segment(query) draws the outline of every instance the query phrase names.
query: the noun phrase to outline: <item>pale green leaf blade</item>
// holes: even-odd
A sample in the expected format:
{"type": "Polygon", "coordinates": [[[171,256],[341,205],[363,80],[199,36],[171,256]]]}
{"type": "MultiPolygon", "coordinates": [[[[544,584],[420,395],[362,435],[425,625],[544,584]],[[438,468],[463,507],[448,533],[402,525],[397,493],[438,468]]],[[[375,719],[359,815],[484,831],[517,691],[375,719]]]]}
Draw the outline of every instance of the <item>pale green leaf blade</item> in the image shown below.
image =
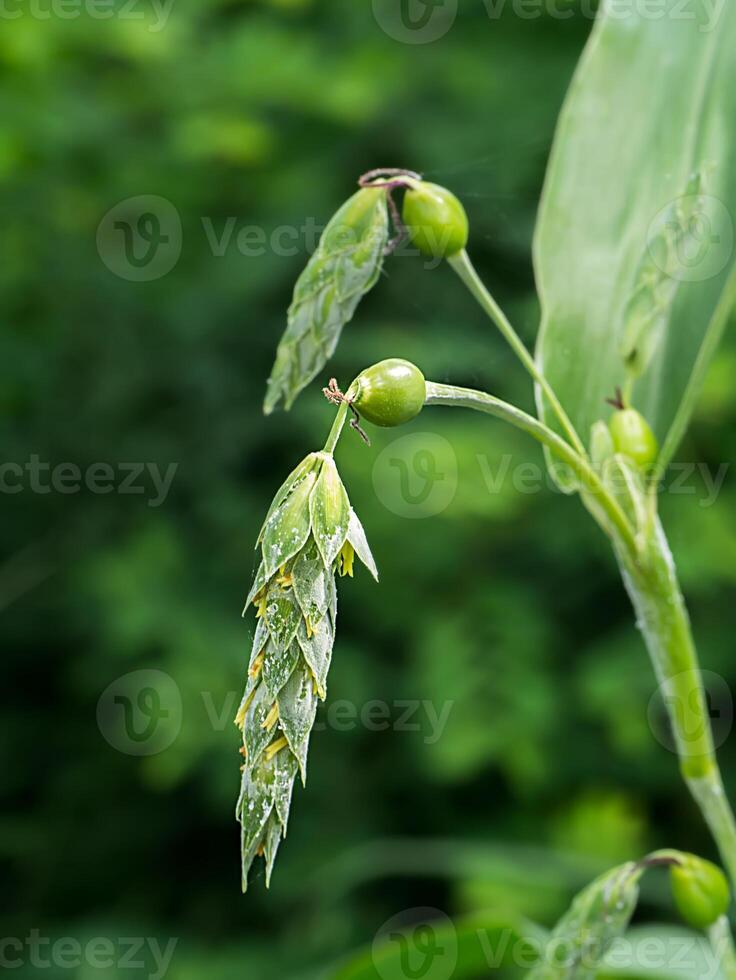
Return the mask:
{"type": "Polygon", "coordinates": [[[305,624],[301,622],[297,635],[297,641],[306,662],[314,677],[320,699],[324,700],[326,696],[326,682],[331,661],[334,641],[334,633],[329,617],[325,617],[315,626],[312,632],[308,633],[305,624]]]}
{"type": "Polygon", "coordinates": [[[268,640],[269,635],[267,626],[264,618],[258,618],[256,621],[256,627],[254,633],[249,664],[249,670],[252,668],[255,660],[264,648],[268,640]]]}
{"type": "Polygon", "coordinates": [[[303,782],[306,778],[306,761],[310,734],[315,719],[318,699],[311,673],[305,664],[300,664],[293,672],[289,680],[278,697],[279,723],[293,753],[296,756],[303,782]]]}
{"type": "Polygon", "coordinates": [[[377,583],[379,579],[378,570],[367,539],[363,526],[354,510],[351,507],[348,534],[348,540],[354,549],[357,556],[373,577],[377,583]]]}
{"type": "Polygon", "coordinates": [[[259,593],[264,589],[268,581],[265,565],[261,562],[257,571],[252,585],[245,602],[242,615],[245,616],[249,610],[251,604],[259,593]]]}
{"type": "Polygon", "coordinates": [[[273,499],[259,533],[257,543],[260,544],[267,526],[273,514],[280,506],[302,479],[313,469],[321,463],[321,458],[318,453],[311,453],[301,461],[288,476],[279,489],[273,499]]]}
{"type": "Polygon", "coordinates": [[[270,695],[265,685],[261,683],[257,687],[249,706],[244,727],[244,744],[247,751],[247,764],[252,767],[258,762],[263,752],[272,739],[272,733],[263,727],[274,700],[270,695]]]}
{"type": "MultiPolygon", "coordinates": [[[[736,115],[736,4],[723,4],[711,17],[704,7],[687,19],[676,16],[678,0],[663,0],[661,14],[653,19],[638,5],[617,6],[610,0],[604,4],[562,110],[547,176],[535,238],[535,264],[543,315],[536,356],[579,432],[585,436],[596,421],[611,412],[603,402],[627,378],[626,357],[632,365],[634,404],[649,420],[663,446],[660,465],[668,463],[687,424],[709,360],[729,315],[736,290],[733,216],[736,212],[736,132],[731,122],[736,115]]],[[[539,412],[548,424],[556,424],[538,391],[539,412]]]]}
{"type": "Polygon", "coordinates": [[[347,494],[332,457],[326,456],[310,501],[311,522],[312,532],[326,567],[330,569],[347,539],[351,508],[347,494]]]}
{"type": "Polygon", "coordinates": [[[294,592],[305,618],[312,627],[318,624],[327,611],[330,603],[332,572],[326,568],[315,541],[311,539],[294,562],[292,571],[294,592]]]}
{"type": "Polygon", "coordinates": [[[276,588],[269,591],[265,608],[265,619],[272,642],[278,650],[283,650],[289,647],[294,639],[301,617],[301,611],[292,590],[276,588]]]}
{"type": "Polygon", "coordinates": [[[267,520],[263,534],[262,547],[266,578],[270,578],[283,565],[303,548],[309,538],[310,530],[310,497],[317,481],[317,474],[315,470],[309,470],[267,520]]]}
{"type": "Polygon", "coordinates": [[[281,690],[287,682],[299,659],[300,653],[300,647],[295,641],[287,646],[276,647],[271,641],[265,649],[262,669],[263,683],[273,704],[281,690]]]}
{"type": "Polygon", "coordinates": [[[271,788],[266,782],[259,777],[259,770],[246,766],[243,772],[242,783],[237,816],[241,826],[242,882],[243,891],[246,892],[248,872],[259,848],[265,828],[274,807],[271,788]]]}
{"type": "Polygon", "coordinates": [[[379,276],[389,235],[389,225],[386,190],[378,188],[363,188],[350,198],[333,217],[322,235],[317,249],[297,282],[288,315],[287,328],[279,345],[264,404],[266,414],[271,413],[282,399],[288,410],[301,391],[324,366],[333,353],[343,328],[352,317],[363,295],[372,288],[379,276]]]}
{"type": "Polygon", "coordinates": [[[280,821],[283,827],[283,835],[286,836],[289,814],[295,779],[298,768],[297,760],[290,750],[282,749],[275,756],[271,764],[273,771],[273,795],[274,805],[280,821]]]}
{"type": "Polygon", "coordinates": [[[265,878],[266,888],[270,887],[271,878],[276,857],[282,838],[282,827],[280,822],[278,816],[272,813],[267,826],[265,830],[263,844],[265,863],[266,861],[265,878]]]}

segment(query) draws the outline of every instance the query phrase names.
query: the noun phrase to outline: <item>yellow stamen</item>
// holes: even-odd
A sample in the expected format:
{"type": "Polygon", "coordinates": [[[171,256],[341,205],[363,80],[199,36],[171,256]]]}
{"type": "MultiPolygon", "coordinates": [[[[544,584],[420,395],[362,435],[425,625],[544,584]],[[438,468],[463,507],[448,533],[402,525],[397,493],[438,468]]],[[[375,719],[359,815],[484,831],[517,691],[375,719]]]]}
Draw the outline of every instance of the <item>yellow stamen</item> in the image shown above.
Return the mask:
{"type": "Polygon", "coordinates": [[[256,618],[262,618],[266,615],[267,602],[266,593],[260,593],[253,602],[256,607],[256,618]]]}
{"type": "Polygon", "coordinates": [[[293,576],[289,573],[283,571],[280,575],[276,580],[277,584],[281,585],[284,589],[293,586],[293,576]]]}
{"type": "Polygon", "coordinates": [[[235,723],[238,728],[243,729],[246,715],[255,693],[254,689],[248,697],[241,705],[235,717],[235,723]]]}
{"type": "Polygon", "coordinates": [[[272,706],[260,728],[270,731],[272,730],[278,720],[279,716],[278,704],[276,701],[272,706]]]}
{"type": "Polygon", "coordinates": [[[283,736],[271,744],[265,751],[264,754],[265,761],[269,761],[282,749],[288,746],[288,740],[283,736]]]}
{"type": "Polygon", "coordinates": [[[250,677],[255,678],[257,677],[261,670],[263,665],[264,659],[265,647],[254,660],[248,672],[250,677]]]}
{"type": "Polygon", "coordinates": [[[346,576],[353,577],[354,573],[353,569],[355,553],[354,549],[350,542],[346,541],[340,553],[341,562],[340,567],[340,573],[342,577],[346,576]]]}
{"type": "Polygon", "coordinates": [[[317,679],[313,674],[312,678],[313,682],[313,688],[315,693],[319,696],[320,700],[324,701],[326,696],[326,692],[324,688],[319,685],[317,679]]]}
{"type": "Polygon", "coordinates": [[[309,619],[305,616],[305,623],[307,635],[308,640],[314,635],[315,631],[309,619]]]}

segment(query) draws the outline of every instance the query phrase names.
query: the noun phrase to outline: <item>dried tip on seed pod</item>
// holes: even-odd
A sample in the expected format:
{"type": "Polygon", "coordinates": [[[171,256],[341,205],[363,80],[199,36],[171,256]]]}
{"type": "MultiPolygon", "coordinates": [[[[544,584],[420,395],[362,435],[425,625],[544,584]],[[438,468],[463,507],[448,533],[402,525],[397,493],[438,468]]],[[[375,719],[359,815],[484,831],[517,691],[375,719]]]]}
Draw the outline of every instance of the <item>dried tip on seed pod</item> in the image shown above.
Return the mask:
{"type": "Polygon", "coordinates": [[[417,416],[424,406],[426,398],[426,383],[422,372],[409,361],[394,358],[379,362],[361,373],[351,386],[348,393],[351,403],[364,419],[377,426],[392,427],[404,424],[417,416]]]}
{"type": "Polygon", "coordinates": [[[615,450],[628,457],[643,470],[650,469],[656,461],[659,450],[657,439],[645,418],[637,410],[630,408],[625,408],[614,412],[609,423],[609,429],[615,450]]]}
{"type": "Polygon", "coordinates": [[[469,227],[467,215],[463,206],[457,197],[448,190],[438,185],[427,182],[422,182],[406,191],[403,204],[402,219],[408,230],[411,240],[423,255],[433,258],[449,258],[463,250],[468,242],[469,227]]]}
{"type": "Polygon", "coordinates": [[[319,700],[324,700],[335,634],[337,610],[336,574],[352,575],[355,554],[377,579],[377,570],[360,521],[353,510],[330,453],[312,453],[293,472],[277,493],[259,538],[262,559],[245,606],[255,605],[257,616],[244,696],[234,722],[242,730],[244,765],[236,814],[241,826],[243,890],[247,888],[248,872],[257,855],[265,859],[268,886],[280,841],[285,836],[294,783],[298,773],[305,782],[308,746],[319,700]]]}
{"type": "Polygon", "coordinates": [[[730,893],[727,879],[719,867],[694,855],[681,854],[677,864],[673,864],[670,869],[670,880],[675,903],[681,916],[690,926],[700,929],[706,929],[715,923],[721,916],[726,914],[730,901],[730,893]]]}

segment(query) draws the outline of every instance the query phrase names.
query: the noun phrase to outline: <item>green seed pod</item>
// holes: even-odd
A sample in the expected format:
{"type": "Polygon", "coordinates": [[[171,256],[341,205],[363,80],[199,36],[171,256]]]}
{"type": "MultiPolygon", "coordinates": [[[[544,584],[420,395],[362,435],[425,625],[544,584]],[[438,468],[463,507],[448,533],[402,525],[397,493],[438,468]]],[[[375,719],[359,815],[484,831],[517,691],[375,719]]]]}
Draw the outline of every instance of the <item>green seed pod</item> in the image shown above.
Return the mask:
{"type": "Polygon", "coordinates": [[[392,427],[404,424],[417,416],[424,406],[426,395],[425,379],[420,370],[409,361],[395,358],[381,361],[361,373],[351,386],[348,393],[353,405],[363,418],[375,425],[383,427],[392,427]]]}
{"type": "Polygon", "coordinates": [[[407,190],[404,198],[402,219],[408,230],[412,241],[423,255],[434,258],[450,258],[465,248],[468,238],[468,218],[463,206],[456,196],[441,186],[432,183],[420,182],[417,187],[407,190]]]}
{"type": "Polygon", "coordinates": [[[609,423],[609,427],[614,446],[616,451],[628,457],[642,469],[647,470],[654,464],[658,454],[658,444],[655,436],[651,428],[643,416],[636,410],[628,408],[615,411],[609,423]]]}
{"type": "Polygon", "coordinates": [[[725,876],[719,867],[693,855],[686,854],[681,856],[680,862],[670,868],[670,878],[674,900],[680,914],[685,921],[694,928],[707,929],[727,912],[730,900],[729,887],[725,876]]]}

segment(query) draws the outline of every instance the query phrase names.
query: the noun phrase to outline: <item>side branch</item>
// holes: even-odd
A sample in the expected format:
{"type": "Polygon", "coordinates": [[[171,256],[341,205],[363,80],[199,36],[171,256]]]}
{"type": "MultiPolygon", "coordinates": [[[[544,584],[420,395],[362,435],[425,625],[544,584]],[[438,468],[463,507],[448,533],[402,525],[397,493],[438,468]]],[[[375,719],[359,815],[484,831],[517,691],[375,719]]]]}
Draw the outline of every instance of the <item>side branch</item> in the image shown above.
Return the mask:
{"type": "Polygon", "coordinates": [[[638,549],[635,532],[617,501],[611,496],[590,463],[573,449],[568,443],[537,419],[514,406],[484,392],[431,382],[426,383],[426,404],[466,408],[490,415],[510,423],[547,447],[553,455],[572,470],[585,492],[593,497],[632,558],[637,561],[638,549]]]}

